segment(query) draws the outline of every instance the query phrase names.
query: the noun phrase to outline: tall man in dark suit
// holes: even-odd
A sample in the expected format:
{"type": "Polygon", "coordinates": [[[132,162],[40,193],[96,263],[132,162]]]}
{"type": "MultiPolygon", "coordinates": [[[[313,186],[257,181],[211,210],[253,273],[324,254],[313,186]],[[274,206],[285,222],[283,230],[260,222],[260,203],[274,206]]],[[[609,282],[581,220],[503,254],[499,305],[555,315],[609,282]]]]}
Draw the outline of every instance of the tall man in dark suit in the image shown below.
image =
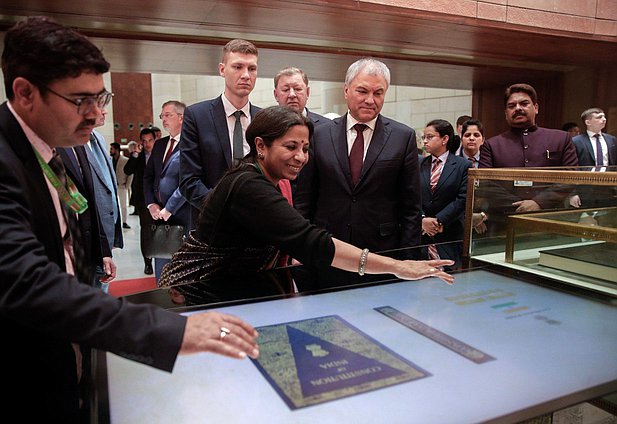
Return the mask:
{"type": "Polygon", "coordinates": [[[223,49],[223,57],[219,67],[219,74],[225,79],[225,87],[222,95],[214,99],[201,102],[187,107],[183,119],[180,161],[181,165],[181,179],[180,188],[183,195],[193,205],[195,212],[200,209],[201,203],[207,194],[217,183],[221,177],[232,165],[234,159],[242,158],[249,150],[244,133],[252,118],[259,109],[249,103],[249,96],[254,87],[257,76],[257,68],[258,52],[256,47],[248,41],[236,39],[227,43],[223,49]]]}
{"type": "MultiPolygon", "coordinates": [[[[617,165],[617,144],[615,136],[602,132],[606,124],[606,116],[603,110],[599,108],[591,108],[586,110],[581,114],[581,118],[585,124],[586,128],[585,132],[572,138],[580,166],[590,166],[594,170],[600,171],[605,170],[604,166],[617,165]]],[[[617,203],[615,187],[594,187],[593,190],[589,187],[583,187],[578,191],[581,193],[573,195],[570,199],[570,204],[575,207],[588,207],[615,206],[617,203]]]]}
{"type": "MultiPolygon", "coordinates": [[[[152,219],[157,223],[167,223],[171,225],[181,225],[185,227],[185,232],[191,225],[191,214],[190,205],[179,191],[179,145],[181,141],[181,131],[183,115],[185,110],[185,104],[179,101],[171,100],[163,104],[160,116],[164,127],[170,134],[156,141],[145,170],[144,177],[144,200],[152,219]],[[175,155],[177,160],[170,160],[175,155]]],[[[163,266],[170,260],[155,257],[155,275],[158,282],[163,266]]]]}
{"type": "Polygon", "coordinates": [[[81,245],[75,236],[74,214],[82,209],[81,199],[70,189],[64,168],[53,150],[58,147],[72,147],[86,144],[112,94],[105,90],[102,74],[109,70],[109,65],[98,48],[82,35],[44,18],[33,17],[18,23],[5,33],[2,66],[8,101],[0,105],[0,229],[2,236],[0,247],[0,332],[8,342],[0,350],[0,363],[5,364],[2,383],[8,388],[0,399],[2,409],[18,411],[21,422],[87,422],[87,417],[80,416],[80,397],[78,385],[82,371],[77,343],[108,351],[171,372],[178,354],[210,351],[232,357],[257,356],[254,330],[238,318],[214,312],[186,317],[145,304],[134,304],[105,294],[87,284],[81,284],[73,275],[80,262],[81,245]],[[221,327],[235,336],[221,338],[221,327]]]}
{"type": "Polygon", "coordinates": [[[152,262],[152,258],[147,257],[143,252],[144,243],[145,243],[146,232],[153,222],[152,218],[145,202],[144,193],[144,173],[156,140],[156,134],[153,128],[145,128],[140,131],[140,142],[136,151],[132,153],[124,169],[125,175],[133,175],[131,202],[134,206],[139,216],[140,226],[140,244],[144,261],[144,274],[149,275],[154,273],[152,262]]]}
{"type": "MultiPolygon", "coordinates": [[[[337,238],[354,245],[376,251],[382,251],[419,245],[421,232],[421,208],[417,152],[415,131],[405,125],[380,115],[390,79],[389,69],[381,62],[371,58],[358,60],[349,67],[345,81],[344,92],[349,111],[345,115],[315,129],[308,162],[300,175],[294,198],[296,208],[313,223],[328,230],[337,238]]],[[[321,286],[343,283],[343,278],[353,282],[356,278],[351,274],[321,278],[321,286]]]]}

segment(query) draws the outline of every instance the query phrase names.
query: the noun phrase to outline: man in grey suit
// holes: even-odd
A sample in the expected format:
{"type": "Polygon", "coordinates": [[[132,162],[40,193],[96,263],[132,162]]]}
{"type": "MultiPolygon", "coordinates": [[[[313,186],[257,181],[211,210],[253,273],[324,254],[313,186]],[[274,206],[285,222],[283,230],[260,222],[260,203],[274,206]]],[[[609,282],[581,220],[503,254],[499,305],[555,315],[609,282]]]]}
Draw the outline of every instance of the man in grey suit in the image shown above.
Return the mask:
{"type": "MultiPolygon", "coordinates": [[[[345,81],[344,91],[349,113],[326,124],[316,127],[310,150],[309,161],[300,175],[294,195],[295,205],[299,212],[313,223],[330,231],[334,237],[357,246],[375,251],[382,251],[414,246],[420,244],[421,228],[421,208],[418,163],[415,131],[407,126],[385,117],[380,114],[390,80],[390,72],[386,65],[374,59],[367,58],[356,61],[349,67],[345,81]]],[[[354,281],[355,276],[349,274],[320,278],[320,287],[354,281]]]]}
{"type": "MultiPolygon", "coordinates": [[[[254,87],[257,76],[257,68],[258,52],[256,47],[248,41],[236,39],[226,44],[223,50],[222,61],[219,65],[219,74],[226,80],[223,94],[219,97],[194,104],[186,108],[183,119],[180,148],[180,189],[182,194],[194,207],[194,211],[199,211],[202,201],[223,175],[232,165],[234,159],[242,158],[249,150],[244,134],[252,118],[260,109],[249,103],[249,96],[254,87]]],[[[196,223],[196,217],[191,221],[196,223]]]]}
{"type": "MultiPolygon", "coordinates": [[[[119,205],[117,193],[117,182],[112,162],[110,157],[107,153],[106,143],[104,137],[97,131],[93,129],[89,140],[85,147],[85,152],[91,167],[95,201],[100,221],[107,240],[109,245],[109,252],[114,248],[123,248],[122,220],[119,205]]],[[[110,271],[105,263],[105,268],[97,269],[97,273],[102,280],[101,287],[106,293],[109,285],[105,278],[110,275],[110,271]]],[[[97,127],[103,126],[105,120],[106,110],[102,110],[101,118],[97,121],[97,127]]]]}

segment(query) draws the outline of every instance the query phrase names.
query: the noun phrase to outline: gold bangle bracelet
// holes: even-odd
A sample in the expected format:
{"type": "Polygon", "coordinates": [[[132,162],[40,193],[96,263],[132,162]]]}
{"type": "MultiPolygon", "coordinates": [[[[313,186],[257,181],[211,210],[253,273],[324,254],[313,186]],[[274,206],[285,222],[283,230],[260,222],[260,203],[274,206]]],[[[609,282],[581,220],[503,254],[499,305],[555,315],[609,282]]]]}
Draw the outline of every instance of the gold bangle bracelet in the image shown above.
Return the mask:
{"type": "Polygon", "coordinates": [[[363,276],[365,273],[366,264],[369,252],[369,249],[364,249],[361,254],[359,264],[358,272],[359,276],[363,276]]]}

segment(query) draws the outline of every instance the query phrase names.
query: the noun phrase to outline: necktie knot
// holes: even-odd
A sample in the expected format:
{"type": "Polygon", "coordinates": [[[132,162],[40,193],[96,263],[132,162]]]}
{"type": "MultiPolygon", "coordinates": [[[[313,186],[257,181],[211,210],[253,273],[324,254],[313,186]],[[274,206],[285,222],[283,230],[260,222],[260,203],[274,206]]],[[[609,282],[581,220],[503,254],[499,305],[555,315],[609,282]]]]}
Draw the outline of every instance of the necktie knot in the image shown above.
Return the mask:
{"type": "Polygon", "coordinates": [[[358,123],[353,126],[353,127],[356,131],[358,134],[363,132],[367,127],[367,125],[365,124],[358,123]]]}

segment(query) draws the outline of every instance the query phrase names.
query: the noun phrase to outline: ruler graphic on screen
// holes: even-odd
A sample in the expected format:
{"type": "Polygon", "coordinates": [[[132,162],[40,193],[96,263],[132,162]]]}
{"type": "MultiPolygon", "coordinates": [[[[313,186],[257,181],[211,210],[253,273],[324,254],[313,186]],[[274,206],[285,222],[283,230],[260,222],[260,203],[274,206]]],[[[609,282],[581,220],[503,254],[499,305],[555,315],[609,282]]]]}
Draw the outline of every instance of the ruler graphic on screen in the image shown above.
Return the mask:
{"type": "Polygon", "coordinates": [[[389,306],[373,308],[379,312],[398,322],[408,328],[470,360],[478,364],[480,364],[494,360],[495,358],[465,343],[421,322],[402,312],[389,306]]]}

